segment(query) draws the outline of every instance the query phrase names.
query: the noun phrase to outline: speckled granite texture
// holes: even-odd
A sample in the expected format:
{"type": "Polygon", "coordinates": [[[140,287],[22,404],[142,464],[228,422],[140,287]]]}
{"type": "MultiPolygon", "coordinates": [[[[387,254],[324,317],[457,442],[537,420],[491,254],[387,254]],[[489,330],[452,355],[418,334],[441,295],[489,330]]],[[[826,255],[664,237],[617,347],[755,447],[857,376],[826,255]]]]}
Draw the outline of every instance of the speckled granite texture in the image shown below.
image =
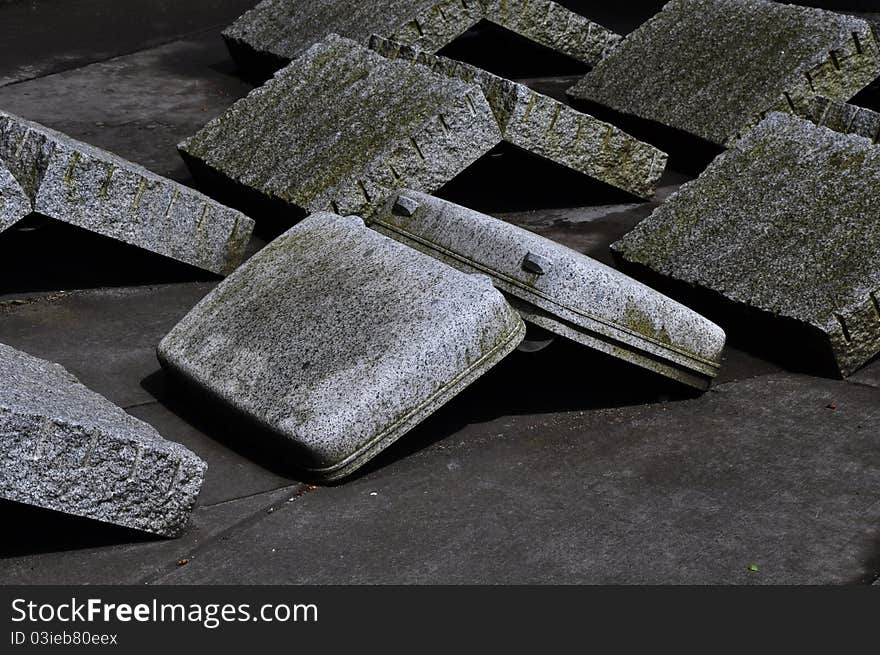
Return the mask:
{"type": "Polygon", "coordinates": [[[511,144],[643,198],[651,197],[666,165],[667,155],[654,147],[636,139],[610,124],[573,109],[562,103],[525,86],[470,65],[374,36],[370,42],[371,48],[392,59],[418,62],[438,73],[478,85],[486,97],[499,124],[503,138],[511,144]]]}
{"type": "Polygon", "coordinates": [[[607,266],[566,247],[513,225],[444,200],[411,191],[402,191],[390,198],[381,211],[371,218],[370,225],[385,234],[466,272],[487,274],[499,289],[508,294],[525,319],[555,333],[700,389],[705,389],[717,372],[726,336],[720,328],[684,306],[607,266]]]}
{"type": "Polygon", "coordinates": [[[697,180],[686,185],[612,248],[625,260],[649,267],[653,271],[715,292],[732,301],[810,326],[824,337],[842,375],[848,375],[880,351],[880,222],[876,219],[877,190],[880,186],[880,149],[864,138],[844,135],[789,115],[774,113],[717,158],[697,180]]]}
{"type": "Polygon", "coordinates": [[[0,233],[32,213],[32,203],[14,177],[0,159],[0,233]]]}
{"type": "Polygon", "coordinates": [[[163,365],[281,437],[291,447],[300,465],[314,476],[331,480],[347,476],[415,426],[518,346],[526,330],[520,318],[485,277],[467,275],[365,227],[360,217],[316,213],[273,241],[207,296],[162,340],[157,351],[163,365]]]}
{"type": "Polygon", "coordinates": [[[554,2],[545,0],[381,0],[376,2],[332,0],[265,0],[243,15],[223,33],[232,54],[244,66],[248,67],[256,56],[279,68],[302,53],[329,33],[336,33],[365,44],[373,33],[435,53],[482,20],[487,20],[592,66],[620,41],[619,35],[554,2]]]}
{"type": "Polygon", "coordinates": [[[869,139],[876,144],[880,138],[880,112],[839,101],[825,98],[818,98],[814,101],[813,109],[810,119],[817,124],[845,134],[851,134],[869,139]]]}
{"type": "Polygon", "coordinates": [[[166,536],[174,536],[183,530],[199,492],[206,468],[205,464],[186,448],[163,439],[152,427],[128,414],[101,396],[89,390],[62,367],[0,344],[0,497],[166,536]]]}
{"type": "Polygon", "coordinates": [[[392,61],[348,39],[332,35],[309,50],[178,147],[195,175],[204,175],[203,168],[272,198],[311,212],[327,210],[342,214],[360,214],[368,211],[392,190],[406,185],[429,193],[438,189],[502,140],[489,104],[478,87],[436,73],[410,62],[392,61]]]}
{"type": "Polygon", "coordinates": [[[817,95],[846,101],[880,75],[880,50],[873,28],[864,20],[832,12],[759,0],[675,0],[626,39],[568,92],[572,97],[592,101],[623,113],[662,123],[721,145],[758,121],[769,111],[782,111],[807,116],[817,95]]]}
{"type": "Polygon", "coordinates": [[[232,210],[189,188],[155,174],[133,163],[55,131],[0,110],[0,161],[4,162],[32,202],[35,212],[221,275],[230,273],[241,261],[253,227],[253,221],[239,212],[232,210]]]}

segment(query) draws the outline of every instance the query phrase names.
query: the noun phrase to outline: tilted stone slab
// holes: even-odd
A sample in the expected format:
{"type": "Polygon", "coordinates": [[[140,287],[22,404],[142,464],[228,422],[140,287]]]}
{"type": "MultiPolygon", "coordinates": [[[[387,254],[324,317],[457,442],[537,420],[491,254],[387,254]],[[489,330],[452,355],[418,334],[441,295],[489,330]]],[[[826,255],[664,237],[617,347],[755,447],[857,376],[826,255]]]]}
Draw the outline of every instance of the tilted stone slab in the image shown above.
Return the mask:
{"type": "Polygon", "coordinates": [[[223,35],[234,57],[245,67],[252,67],[255,57],[261,60],[259,67],[277,70],[332,32],[365,44],[375,34],[435,53],[481,21],[487,20],[592,66],[620,41],[619,35],[554,2],[545,0],[380,0],[376,2],[333,0],[264,0],[225,30],[223,35]]]}
{"type": "Polygon", "coordinates": [[[40,125],[0,110],[0,157],[32,202],[34,211],[46,216],[218,274],[226,275],[236,268],[242,259],[253,228],[253,221],[239,212],[223,206],[194,190],[162,177],[117,156],[40,125]]]}
{"type": "Polygon", "coordinates": [[[655,272],[719,294],[724,298],[762,311],[774,317],[793,319],[820,337],[834,357],[841,375],[848,375],[880,351],[880,221],[876,220],[877,190],[880,186],[880,149],[864,138],[841,134],[789,115],[773,113],[716,159],[698,179],[686,185],[612,248],[625,260],[649,267],[655,272]]]}
{"type": "Polygon", "coordinates": [[[317,478],[336,479],[348,475],[415,426],[518,346],[526,331],[521,319],[484,277],[467,275],[365,227],[362,219],[318,212],[273,241],[203,299],[161,342],[157,351],[163,365],[281,437],[299,455],[301,466],[317,478]]]}
{"type": "Polygon", "coordinates": [[[723,330],[686,307],[607,266],[580,253],[524,229],[436,197],[406,190],[393,195],[379,212],[371,217],[369,225],[390,237],[464,271],[488,275],[501,291],[505,292],[526,321],[587,346],[697,388],[705,389],[717,373],[725,339],[723,330]]]}
{"type": "Polygon", "coordinates": [[[880,139],[880,112],[839,101],[825,98],[816,98],[810,118],[814,123],[845,134],[851,134],[869,139],[876,144],[880,139]]]}
{"type": "Polygon", "coordinates": [[[32,213],[32,203],[14,177],[0,159],[0,233],[32,213]]]}
{"type": "Polygon", "coordinates": [[[371,48],[392,59],[411,61],[424,65],[436,72],[480,86],[498,121],[504,141],[643,198],[651,197],[665,169],[667,154],[654,147],[638,140],[612,125],[581,112],[523,85],[467,64],[374,36],[370,42],[371,48]]]}
{"type": "Polygon", "coordinates": [[[343,214],[360,214],[366,212],[394,189],[405,185],[428,193],[438,189],[503,140],[491,109],[479,87],[438,74],[410,62],[390,60],[348,39],[332,35],[308,51],[178,147],[196,177],[218,175],[253,190],[269,200],[291,204],[307,212],[327,210],[343,214]]]}
{"type": "Polygon", "coordinates": [[[165,536],[175,536],[185,527],[201,486],[207,465],[183,446],[163,439],[152,427],[128,414],[105,398],[88,389],[61,366],[0,344],[0,497],[7,499],[165,536]]]}
{"type": "Polygon", "coordinates": [[[674,0],[627,38],[568,92],[574,98],[592,101],[616,110],[687,132],[719,145],[753,125],[769,111],[790,112],[800,116],[809,116],[816,95],[846,101],[880,75],[880,46],[871,25],[862,19],[822,10],[780,4],[764,0],[674,0]]]}

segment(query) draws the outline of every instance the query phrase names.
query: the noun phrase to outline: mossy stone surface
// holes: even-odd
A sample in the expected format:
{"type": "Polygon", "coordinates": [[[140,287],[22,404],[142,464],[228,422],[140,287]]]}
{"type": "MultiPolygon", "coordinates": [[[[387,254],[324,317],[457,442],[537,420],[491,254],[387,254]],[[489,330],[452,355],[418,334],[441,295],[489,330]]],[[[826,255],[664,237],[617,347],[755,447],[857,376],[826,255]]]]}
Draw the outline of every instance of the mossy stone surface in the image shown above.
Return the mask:
{"type": "Polygon", "coordinates": [[[661,11],[629,36],[568,92],[573,97],[599,103],[615,110],[684,131],[720,145],[757,122],[769,111],[787,111],[806,117],[816,95],[847,101],[880,75],[880,47],[871,25],[861,19],[832,12],[759,0],[672,0],[661,11]]]}
{"type": "Polygon", "coordinates": [[[308,212],[326,210],[343,214],[366,213],[392,190],[406,185],[429,193],[441,187],[501,141],[501,135],[490,107],[479,87],[434,72],[411,62],[393,61],[349,39],[332,34],[276,74],[274,78],[248,95],[179,146],[184,154],[217,173],[273,199],[294,205],[308,212]]]}
{"type": "Polygon", "coordinates": [[[335,479],[347,476],[411,429],[517,347],[526,332],[521,319],[485,277],[467,275],[367,228],[359,217],[317,212],[274,240],[210,293],[160,342],[158,353],[163,365],[278,436],[291,449],[299,465],[316,478],[335,479]]]}
{"type": "Polygon", "coordinates": [[[880,186],[880,149],[864,138],[841,134],[790,115],[773,113],[716,159],[697,180],[687,184],[613,247],[627,261],[643,265],[662,275],[715,292],[733,302],[797,321],[823,335],[842,375],[848,375],[880,351],[880,223],[877,219],[877,190],[880,186]]]}
{"type": "MultiPolygon", "coordinates": [[[[282,65],[296,58],[331,32],[365,44],[373,33],[435,53],[482,20],[487,20],[592,66],[620,41],[619,35],[554,2],[545,0],[379,0],[375,2],[335,0],[265,0],[244,14],[222,33],[234,55],[246,52],[267,56],[282,65]]],[[[241,63],[247,66],[247,59],[240,56],[241,63]]]]}
{"type": "Polygon", "coordinates": [[[32,203],[13,175],[0,160],[0,233],[24,218],[32,212],[32,203]]]}
{"type": "Polygon", "coordinates": [[[534,91],[526,86],[471,65],[375,36],[370,41],[371,48],[394,60],[414,61],[448,77],[475,84],[481,88],[495,114],[504,140],[525,150],[643,198],[651,197],[666,167],[667,155],[658,149],[631,136],[613,125],[576,110],[552,98],[534,91]]]}
{"type": "Polygon", "coordinates": [[[128,414],[108,400],[87,388],[61,366],[0,344],[0,497],[11,500],[167,536],[175,536],[185,527],[201,486],[206,468],[205,463],[184,447],[164,439],[152,427],[128,414]]]}
{"type": "Polygon", "coordinates": [[[864,137],[876,144],[880,138],[880,112],[850,104],[845,102],[819,97],[814,101],[812,113],[809,118],[815,123],[842,133],[864,137]]]}
{"type": "Polygon", "coordinates": [[[218,203],[200,193],[117,156],[20,117],[0,111],[0,161],[6,165],[32,204],[34,212],[221,275],[229,274],[241,262],[254,225],[250,218],[218,203]]]}

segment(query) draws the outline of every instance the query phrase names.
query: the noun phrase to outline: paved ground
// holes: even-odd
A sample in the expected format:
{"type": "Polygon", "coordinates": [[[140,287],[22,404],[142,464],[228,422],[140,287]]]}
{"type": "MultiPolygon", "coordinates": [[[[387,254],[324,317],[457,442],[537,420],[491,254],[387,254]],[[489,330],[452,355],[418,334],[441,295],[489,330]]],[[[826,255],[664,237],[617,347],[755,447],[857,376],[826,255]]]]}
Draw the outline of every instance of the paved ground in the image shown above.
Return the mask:
{"type": "MultiPolygon", "coordinates": [[[[719,385],[700,398],[658,378],[558,341],[540,353],[513,355],[351,480],[335,487],[309,487],[293,477],[281,454],[262,446],[256,434],[217,421],[169,384],[155,360],[154,345],[218,279],[53,223],[0,236],[0,341],[63,364],[93,388],[205,458],[210,468],[189,530],[178,540],[155,540],[134,532],[3,501],[0,516],[7,527],[0,549],[0,583],[326,583],[367,582],[873,583],[880,574],[880,362],[876,361],[845,382],[803,375],[735,346],[728,347],[719,385]]],[[[249,3],[236,0],[189,2],[133,2],[124,20],[111,0],[0,2],[0,24],[14,28],[0,47],[0,107],[83,138],[181,181],[191,182],[173,146],[252,87],[236,72],[218,35],[220,27],[249,3]]],[[[689,176],[670,171],[653,203],[641,203],[589,184],[570,187],[560,170],[502,151],[479,164],[444,192],[609,262],[607,246],[645,216],[689,176]]],[[[660,3],[638,2],[623,15],[611,2],[598,4],[596,17],[621,30],[633,28],[660,3]]],[[[556,96],[566,85],[527,56],[532,84],[556,96]]],[[[261,225],[252,253],[281,227],[261,225]]]]}

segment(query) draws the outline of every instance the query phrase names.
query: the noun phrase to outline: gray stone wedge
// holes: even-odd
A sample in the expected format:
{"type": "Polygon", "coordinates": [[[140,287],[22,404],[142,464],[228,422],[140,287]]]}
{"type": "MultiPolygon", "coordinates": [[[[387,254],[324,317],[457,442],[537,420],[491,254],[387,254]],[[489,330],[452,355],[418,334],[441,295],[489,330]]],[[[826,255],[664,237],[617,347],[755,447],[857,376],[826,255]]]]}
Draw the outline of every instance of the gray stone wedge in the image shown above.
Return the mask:
{"type": "Polygon", "coordinates": [[[816,95],[846,101],[880,75],[880,45],[872,26],[864,20],[829,11],[782,4],[765,0],[674,0],[628,37],[568,92],[573,98],[594,102],[622,113],[657,122],[721,145],[761,120],[770,111],[789,112],[804,117],[810,113],[816,95]]]}
{"type": "Polygon", "coordinates": [[[405,189],[390,197],[382,209],[369,219],[370,226],[388,236],[466,272],[488,275],[528,322],[579,343],[699,389],[706,389],[717,373],[725,340],[724,331],[699,314],[596,260],[516,226],[447,201],[405,189]]]}
{"type": "Polygon", "coordinates": [[[2,160],[0,160],[0,233],[17,223],[32,213],[32,203],[11,172],[7,169],[2,160]]]}
{"type": "Polygon", "coordinates": [[[290,204],[306,213],[326,211],[342,214],[366,214],[391,191],[403,185],[433,193],[502,141],[494,115],[479,87],[435,73],[411,62],[393,61],[349,39],[332,34],[276,74],[274,78],[245,97],[178,147],[196,177],[217,177],[254,191],[267,201],[290,204]]]}
{"type": "Polygon", "coordinates": [[[278,68],[299,56],[329,33],[336,33],[364,44],[375,34],[435,53],[481,21],[486,20],[589,65],[594,65],[621,41],[619,35],[554,2],[545,0],[380,0],[376,2],[333,0],[264,0],[233,23],[222,33],[233,55],[244,67],[249,67],[255,55],[271,62],[278,68]]]}
{"type": "Polygon", "coordinates": [[[640,197],[649,199],[654,193],[657,184],[665,169],[668,155],[653,146],[638,140],[612,125],[576,110],[552,98],[534,91],[524,85],[496,75],[474,66],[375,36],[370,40],[370,47],[391,59],[411,61],[426,66],[437,73],[478,85],[482,90],[498,121],[503,138],[513,145],[640,197]]]}
{"type": "Polygon", "coordinates": [[[45,127],[0,110],[0,158],[19,183],[37,213],[221,275],[228,274],[240,264],[254,225],[252,220],[239,212],[223,206],[198,192],[147,170],[129,161],[45,127]]]}
{"type": "Polygon", "coordinates": [[[297,459],[297,465],[314,477],[332,481],[350,474],[414,427],[517,347],[526,332],[523,321],[485,277],[467,275],[367,228],[359,217],[317,212],[269,244],[208,295],[159,343],[158,355],[163,367],[280,437],[297,459]]]}
{"type": "Polygon", "coordinates": [[[184,447],[164,439],[152,427],[128,414],[108,400],[87,388],[61,366],[0,344],[0,465],[0,497],[10,500],[170,537],[177,535],[184,529],[200,489],[206,468],[204,462],[184,447]]]}
{"type": "Polygon", "coordinates": [[[716,293],[733,302],[765,313],[783,325],[786,318],[804,327],[822,342],[844,377],[880,352],[880,225],[876,210],[877,190],[880,186],[880,149],[863,137],[841,134],[790,115],[773,113],[724,152],[694,181],[687,184],[612,248],[626,261],[644,266],[659,274],[716,293]]]}

